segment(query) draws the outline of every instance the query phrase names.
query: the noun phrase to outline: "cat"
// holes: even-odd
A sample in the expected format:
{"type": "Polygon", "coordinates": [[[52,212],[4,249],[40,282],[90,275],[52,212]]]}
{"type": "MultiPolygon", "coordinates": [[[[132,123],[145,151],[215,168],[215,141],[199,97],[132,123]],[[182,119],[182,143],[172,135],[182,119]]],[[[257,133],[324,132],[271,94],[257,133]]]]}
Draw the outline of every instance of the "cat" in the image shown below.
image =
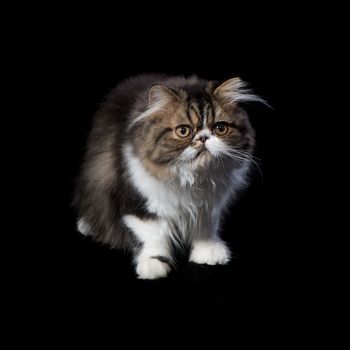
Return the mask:
{"type": "Polygon", "coordinates": [[[200,264],[228,264],[232,254],[226,243],[219,236],[220,223],[225,210],[235,198],[238,191],[247,185],[249,169],[253,161],[252,155],[255,144],[255,134],[242,103],[253,101],[264,102],[260,97],[252,93],[241,79],[236,77],[223,82],[208,81],[194,76],[188,77],[146,74],[128,78],[115,87],[107,96],[97,112],[88,138],[85,156],[77,181],[73,203],[77,211],[77,225],[78,231],[112,247],[133,252],[137,278],[144,279],[157,279],[168,275],[174,263],[174,247],[189,246],[189,261],[200,264]]]}

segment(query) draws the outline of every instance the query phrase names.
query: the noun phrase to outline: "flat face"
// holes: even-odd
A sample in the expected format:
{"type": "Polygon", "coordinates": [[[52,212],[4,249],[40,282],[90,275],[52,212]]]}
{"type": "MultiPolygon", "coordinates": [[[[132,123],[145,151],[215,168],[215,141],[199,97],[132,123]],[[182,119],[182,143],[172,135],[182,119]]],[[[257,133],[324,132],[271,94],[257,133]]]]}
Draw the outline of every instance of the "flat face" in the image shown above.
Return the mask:
{"type": "Polygon", "coordinates": [[[195,97],[183,90],[180,96],[176,96],[169,89],[159,87],[163,91],[159,92],[166,101],[162,107],[142,120],[134,135],[137,152],[147,169],[154,175],[158,177],[165,173],[169,166],[190,163],[194,170],[200,167],[204,169],[217,161],[223,162],[228,161],[237,161],[250,155],[254,146],[254,132],[251,127],[246,113],[235,104],[230,104],[208,92],[207,89],[197,92],[195,97]]]}

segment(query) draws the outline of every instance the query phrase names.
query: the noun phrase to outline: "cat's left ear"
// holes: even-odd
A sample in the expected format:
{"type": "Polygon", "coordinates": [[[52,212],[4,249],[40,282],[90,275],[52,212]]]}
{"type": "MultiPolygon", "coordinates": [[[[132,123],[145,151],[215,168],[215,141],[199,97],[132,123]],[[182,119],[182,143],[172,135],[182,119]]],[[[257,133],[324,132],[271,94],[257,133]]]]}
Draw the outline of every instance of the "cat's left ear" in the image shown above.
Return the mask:
{"type": "Polygon", "coordinates": [[[155,106],[156,105],[162,106],[166,105],[170,103],[174,103],[179,101],[179,98],[175,91],[163,85],[155,85],[150,88],[149,95],[148,94],[149,105],[155,106]]]}
{"type": "Polygon", "coordinates": [[[225,81],[218,86],[215,87],[213,93],[216,98],[221,101],[227,104],[232,105],[242,102],[249,102],[254,101],[263,103],[267,104],[262,98],[255,94],[248,88],[246,83],[239,78],[235,77],[225,81]]]}
{"type": "Polygon", "coordinates": [[[167,108],[173,104],[178,103],[180,99],[176,92],[169,88],[163,85],[153,85],[149,91],[148,96],[148,102],[149,106],[143,113],[138,116],[129,124],[128,128],[131,129],[134,125],[147,118],[155,113],[167,108]]]}

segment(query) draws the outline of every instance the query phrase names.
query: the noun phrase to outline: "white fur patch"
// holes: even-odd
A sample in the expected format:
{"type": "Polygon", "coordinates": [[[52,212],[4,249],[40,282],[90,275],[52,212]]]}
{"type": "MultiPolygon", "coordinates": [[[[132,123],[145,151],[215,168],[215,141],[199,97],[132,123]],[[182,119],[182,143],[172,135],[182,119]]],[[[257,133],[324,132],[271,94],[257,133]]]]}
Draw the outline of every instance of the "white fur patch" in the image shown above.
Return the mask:
{"type": "Polygon", "coordinates": [[[86,223],[84,219],[79,219],[78,223],[77,224],[77,229],[82,235],[86,236],[91,234],[91,230],[90,226],[86,223]]]}
{"type": "MultiPolygon", "coordinates": [[[[143,220],[133,215],[125,215],[123,218],[124,222],[129,229],[133,232],[140,242],[145,243],[162,241],[167,236],[168,232],[168,227],[166,221],[162,220],[143,220]]],[[[158,253],[163,253],[162,251],[158,253]]]]}
{"type": "MultiPolygon", "coordinates": [[[[195,198],[195,191],[191,191],[187,188],[183,188],[176,181],[170,182],[163,182],[150,175],[145,169],[140,160],[133,154],[130,144],[124,148],[124,155],[130,178],[134,186],[143,196],[146,200],[147,204],[147,209],[152,213],[156,214],[167,222],[170,228],[173,227],[174,221],[179,229],[180,234],[186,236],[188,229],[188,225],[191,220],[195,221],[198,216],[198,211],[201,206],[202,199],[198,204],[199,200],[195,198]]],[[[176,234],[173,228],[169,232],[170,236],[176,234]]],[[[193,176],[190,170],[188,174],[193,176]]]]}
{"type": "Polygon", "coordinates": [[[171,260],[171,257],[168,240],[169,230],[167,223],[163,220],[142,220],[135,216],[131,215],[126,215],[123,219],[125,224],[143,244],[140,252],[136,259],[136,271],[140,279],[154,279],[164,277],[167,275],[170,270],[170,266],[166,263],[162,262],[154,258],[158,256],[165,257],[171,260]]]}
{"type": "Polygon", "coordinates": [[[225,152],[228,152],[229,148],[229,146],[225,144],[222,140],[215,136],[210,138],[206,141],[206,147],[213,156],[216,157],[225,156],[225,152]]]}
{"type": "Polygon", "coordinates": [[[138,276],[139,279],[156,279],[166,277],[170,270],[170,266],[166,263],[162,262],[157,259],[151,258],[147,258],[145,259],[140,259],[137,264],[136,268],[136,272],[138,276]]]}
{"type": "Polygon", "coordinates": [[[230,261],[231,257],[230,251],[224,242],[219,240],[195,240],[192,245],[193,247],[190,256],[190,261],[195,263],[202,264],[214,265],[219,264],[226,264],[230,261]]]}

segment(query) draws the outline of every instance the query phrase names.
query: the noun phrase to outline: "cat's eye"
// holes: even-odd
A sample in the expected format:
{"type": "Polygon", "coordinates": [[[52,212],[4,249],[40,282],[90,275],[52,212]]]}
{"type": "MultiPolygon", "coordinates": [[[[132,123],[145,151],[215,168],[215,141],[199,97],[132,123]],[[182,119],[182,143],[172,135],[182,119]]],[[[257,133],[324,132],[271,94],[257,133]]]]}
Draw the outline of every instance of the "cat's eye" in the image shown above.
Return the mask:
{"type": "Polygon", "coordinates": [[[215,134],[219,135],[217,136],[222,136],[226,134],[228,131],[228,127],[227,123],[221,122],[217,122],[219,123],[214,124],[213,130],[215,134]]]}
{"type": "Polygon", "coordinates": [[[182,138],[188,137],[191,133],[192,129],[189,126],[185,125],[179,125],[175,130],[176,135],[182,138]]]}

